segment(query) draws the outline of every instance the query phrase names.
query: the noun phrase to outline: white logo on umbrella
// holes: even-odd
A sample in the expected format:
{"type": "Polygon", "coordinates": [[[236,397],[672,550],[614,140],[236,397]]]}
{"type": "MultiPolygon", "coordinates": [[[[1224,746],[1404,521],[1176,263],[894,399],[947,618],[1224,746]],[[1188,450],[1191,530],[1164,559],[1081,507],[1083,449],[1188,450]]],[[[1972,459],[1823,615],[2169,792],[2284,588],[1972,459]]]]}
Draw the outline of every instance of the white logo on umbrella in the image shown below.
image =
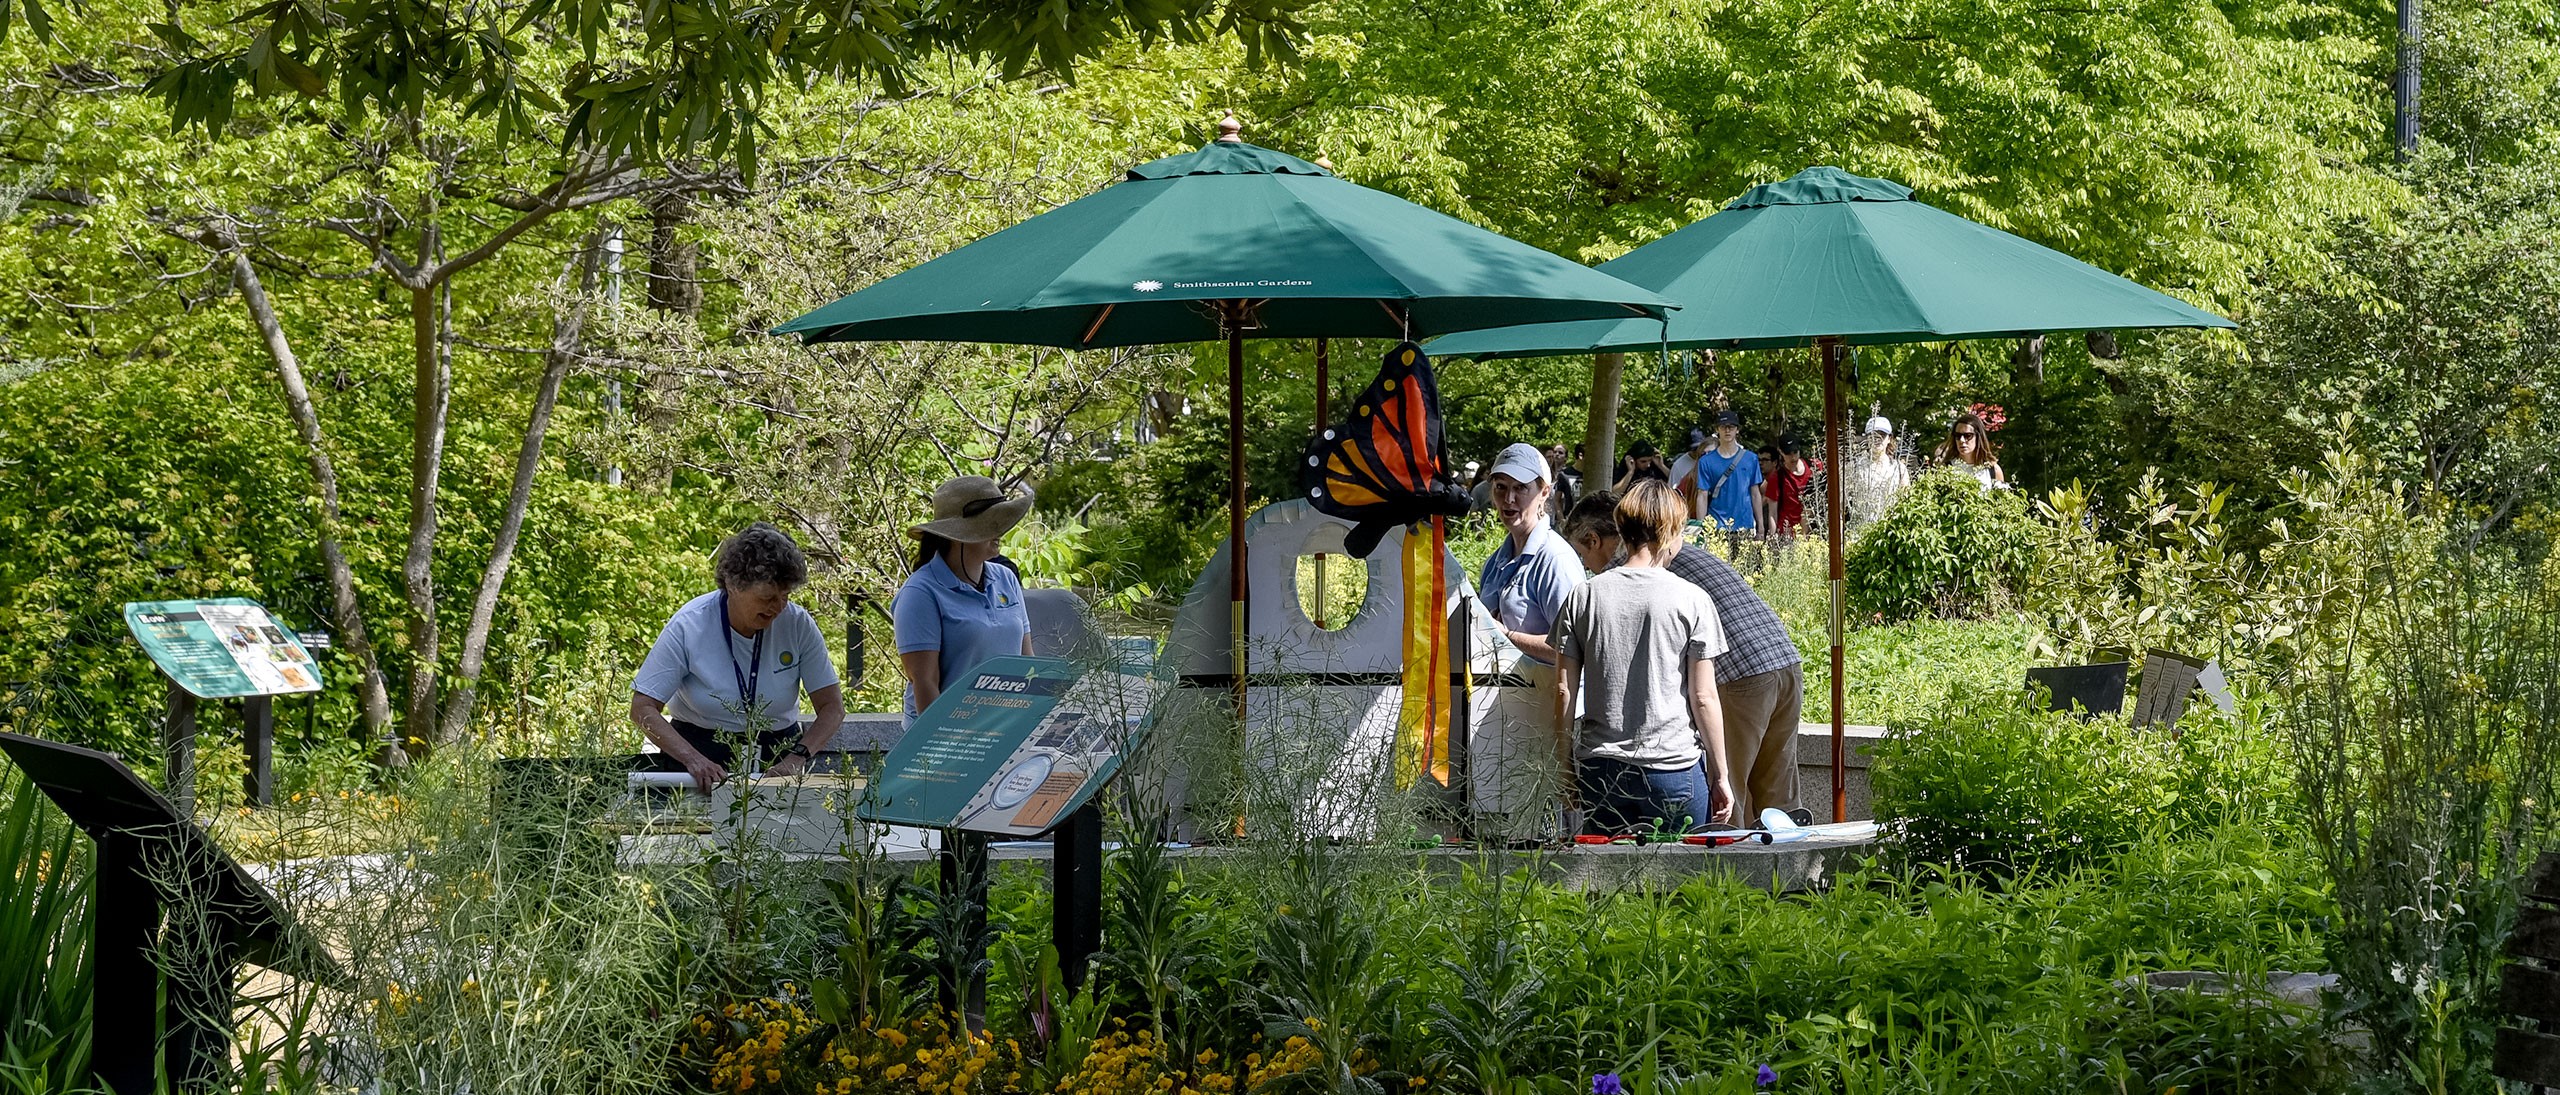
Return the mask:
{"type": "Polygon", "coordinates": [[[1154,292],[1163,289],[1163,282],[1156,280],[1148,279],[1135,282],[1132,287],[1136,292],[1154,292]]]}

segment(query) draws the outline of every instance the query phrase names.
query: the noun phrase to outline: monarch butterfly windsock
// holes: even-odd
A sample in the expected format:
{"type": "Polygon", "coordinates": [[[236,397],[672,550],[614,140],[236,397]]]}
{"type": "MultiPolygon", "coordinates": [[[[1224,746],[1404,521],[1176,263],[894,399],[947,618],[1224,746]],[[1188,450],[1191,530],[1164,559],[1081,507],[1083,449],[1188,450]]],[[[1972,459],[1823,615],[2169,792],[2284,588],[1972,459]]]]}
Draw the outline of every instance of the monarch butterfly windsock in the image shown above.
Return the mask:
{"type": "Polygon", "coordinates": [[[1448,472],[1436,383],[1428,358],[1419,346],[1407,341],[1388,353],[1380,371],[1354,403],[1345,421],[1324,429],[1306,454],[1300,481],[1315,509],[1356,523],[1346,540],[1346,550],[1355,557],[1367,558],[1390,528],[1438,516],[1462,516],[1470,509],[1469,496],[1448,472]]]}

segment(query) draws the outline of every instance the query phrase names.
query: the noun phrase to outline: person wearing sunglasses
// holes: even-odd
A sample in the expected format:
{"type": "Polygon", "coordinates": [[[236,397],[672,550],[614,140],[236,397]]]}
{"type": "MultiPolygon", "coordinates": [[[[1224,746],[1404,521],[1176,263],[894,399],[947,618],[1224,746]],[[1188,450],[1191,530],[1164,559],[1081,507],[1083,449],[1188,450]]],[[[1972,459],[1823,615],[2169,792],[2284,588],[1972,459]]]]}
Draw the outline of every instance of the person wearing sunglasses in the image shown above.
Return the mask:
{"type": "Polygon", "coordinates": [[[909,725],[945,691],[990,657],[1030,654],[1030,622],[1019,574],[999,560],[1001,538],[1023,519],[1034,502],[1029,492],[1008,492],[991,478],[963,475],[943,482],[932,495],[933,519],[908,530],[919,543],[910,576],[891,600],[891,616],[902,670],[908,681],[903,716],[909,725]]]}
{"type": "Polygon", "coordinates": [[[1974,475],[1981,483],[1985,491],[2007,486],[2004,473],[1991,446],[1988,429],[1980,417],[1966,411],[1956,417],[1947,440],[1937,449],[1933,457],[1934,463],[1963,469],[1974,475]]]}

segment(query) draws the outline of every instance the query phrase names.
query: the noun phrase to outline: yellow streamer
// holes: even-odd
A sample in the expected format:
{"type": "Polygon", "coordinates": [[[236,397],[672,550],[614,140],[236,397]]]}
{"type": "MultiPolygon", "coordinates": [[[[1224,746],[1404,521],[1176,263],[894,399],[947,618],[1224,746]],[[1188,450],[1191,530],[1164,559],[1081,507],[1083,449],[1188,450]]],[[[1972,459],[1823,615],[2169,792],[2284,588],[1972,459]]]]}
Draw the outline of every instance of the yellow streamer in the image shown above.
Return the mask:
{"type": "Polygon", "coordinates": [[[1448,749],[1451,712],[1444,527],[1441,517],[1428,519],[1429,535],[1421,535],[1421,524],[1407,529],[1402,571],[1406,609],[1403,658],[1403,689],[1396,744],[1396,779],[1399,789],[1409,789],[1423,773],[1444,786],[1448,783],[1448,749]]]}

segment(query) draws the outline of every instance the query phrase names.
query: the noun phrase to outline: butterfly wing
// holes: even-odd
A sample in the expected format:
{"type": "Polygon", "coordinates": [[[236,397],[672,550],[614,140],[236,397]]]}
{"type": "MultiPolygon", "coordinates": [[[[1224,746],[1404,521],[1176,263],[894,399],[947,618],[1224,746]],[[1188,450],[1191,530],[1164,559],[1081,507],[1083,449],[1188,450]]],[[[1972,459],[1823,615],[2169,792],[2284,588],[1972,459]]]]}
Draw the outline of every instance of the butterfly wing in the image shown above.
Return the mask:
{"type": "Polygon", "coordinates": [[[1373,548],[1387,526],[1413,522],[1433,515],[1456,516],[1468,511],[1468,497],[1447,473],[1436,381],[1427,358],[1414,343],[1402,343],[1388,354],[1379,373],[1356,400],[1346,421],[1325,429],[1308,451],[1300,478],[1312,504],[1322,512],[1361,523],[1361,546],[1373,548]]]}

